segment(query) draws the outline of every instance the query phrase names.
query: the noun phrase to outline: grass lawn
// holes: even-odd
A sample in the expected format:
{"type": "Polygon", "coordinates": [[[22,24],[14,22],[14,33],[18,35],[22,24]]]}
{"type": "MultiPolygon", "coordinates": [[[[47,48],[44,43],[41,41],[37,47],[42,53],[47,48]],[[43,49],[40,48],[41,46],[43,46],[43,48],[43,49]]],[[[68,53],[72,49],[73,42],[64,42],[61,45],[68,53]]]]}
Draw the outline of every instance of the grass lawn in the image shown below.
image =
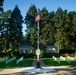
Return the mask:
{"type": "Polygon", "coordinates": [[[31,66],[33,61],[33,58],[29,58],[27,59],[28,58],[24,59],[20,62],[17,64],[16,63],[17,59],[7,64],[4,63],[6,62],[0,62],[0,69],[5,68],[14,67],[18,67],[27,66],[31,66]]]}
{"type": "Polygon", "coordinates": [[[59,58],[58,59],[60,62],[60,64],[56,62],[53,58],[45,58],[43,59],[45,66],[76,66],[76,61],[71,61],[71,63],[69,63],[65,61],[64,61],[59,58]]]}
{"type": "MultiPolygon", "coordinates": [[[[20,62],[17,64],[16,63],[17,59],[7,64],[4,63],[6,62],[0,62],[0,69],[14,67],[22,67],[31,66],[33,61],[33,58],[28,58],[24,59],[20,62]]],[[[71,63],[69,63],[59,58],[58,59],[60,62],[60,64],[57,62],[52,58],[43,58],[44,64],[46,66],[76,66],[76,61],[71,61],[71,63]]],[[[76,68],[75,67],[75,69],[76,69],[76,68]]]]}

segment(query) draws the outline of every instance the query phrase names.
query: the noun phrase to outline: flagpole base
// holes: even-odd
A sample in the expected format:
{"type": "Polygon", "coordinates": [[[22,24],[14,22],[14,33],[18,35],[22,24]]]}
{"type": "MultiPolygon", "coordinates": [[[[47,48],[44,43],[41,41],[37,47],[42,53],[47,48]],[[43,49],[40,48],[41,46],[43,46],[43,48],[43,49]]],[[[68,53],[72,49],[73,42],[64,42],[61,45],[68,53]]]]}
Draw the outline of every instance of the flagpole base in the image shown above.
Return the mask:
{"type": "Polygon", "coordinates": [[[37,66],[34,68],[41,68],[40,63],[41,62],[37,61],[37,66]]]}

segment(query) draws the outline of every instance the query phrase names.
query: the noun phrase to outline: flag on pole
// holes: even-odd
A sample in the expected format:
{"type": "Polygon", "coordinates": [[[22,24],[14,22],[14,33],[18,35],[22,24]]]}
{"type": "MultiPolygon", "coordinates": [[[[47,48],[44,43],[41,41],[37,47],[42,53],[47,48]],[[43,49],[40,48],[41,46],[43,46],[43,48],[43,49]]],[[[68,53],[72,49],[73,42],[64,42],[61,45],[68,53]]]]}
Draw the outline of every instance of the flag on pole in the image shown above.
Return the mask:
{"type": "Polygon", "coordinates": [[[35,22],[39,22],[40,20],[40,15],[37,15],[35,19],[35,22]]]}

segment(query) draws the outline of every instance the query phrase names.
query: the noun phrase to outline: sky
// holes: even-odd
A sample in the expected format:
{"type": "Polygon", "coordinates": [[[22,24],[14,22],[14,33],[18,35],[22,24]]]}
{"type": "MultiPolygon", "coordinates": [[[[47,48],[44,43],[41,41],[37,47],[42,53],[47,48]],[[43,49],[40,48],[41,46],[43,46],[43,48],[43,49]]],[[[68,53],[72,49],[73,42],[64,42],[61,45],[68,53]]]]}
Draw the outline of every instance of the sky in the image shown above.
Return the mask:
{"type": "MultiPolygon", "coordinates": [[[[13,10],[15,7],[15,5],[18,5],[19,8],[24,19],[26,15],[26,13],[31,5],[32,4],[33,4],[37,7],[36,8],[42,9],[43,7],[47,7],[46,8],[49,12],[54,11],[56,11],[60,6],[63,10],[67,9],[69,11],[76,11],[76,0],[4,0],[3,7],[4,11],[11,10],[13,10]]],[[[26,26],[27,25],[23,24],[23,35],[27,34],[25,32],[26,26]]]]}

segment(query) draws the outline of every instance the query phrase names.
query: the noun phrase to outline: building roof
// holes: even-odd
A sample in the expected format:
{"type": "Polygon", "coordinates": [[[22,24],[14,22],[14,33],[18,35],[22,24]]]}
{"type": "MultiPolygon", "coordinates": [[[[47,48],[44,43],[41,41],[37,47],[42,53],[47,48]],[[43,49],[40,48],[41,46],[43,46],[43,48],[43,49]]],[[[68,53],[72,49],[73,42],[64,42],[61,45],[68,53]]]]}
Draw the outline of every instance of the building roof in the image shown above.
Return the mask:
{"type": "Polygon", "coordinates": [[[52,43],[47,43],[46,46],[56,46],[52,43]]]}
{"type": "Polygon", "coordinates": [[[23,43],[19,45],[21,46],[28,46],[32,45],[28,42],[23,42],[23,43]]]}

